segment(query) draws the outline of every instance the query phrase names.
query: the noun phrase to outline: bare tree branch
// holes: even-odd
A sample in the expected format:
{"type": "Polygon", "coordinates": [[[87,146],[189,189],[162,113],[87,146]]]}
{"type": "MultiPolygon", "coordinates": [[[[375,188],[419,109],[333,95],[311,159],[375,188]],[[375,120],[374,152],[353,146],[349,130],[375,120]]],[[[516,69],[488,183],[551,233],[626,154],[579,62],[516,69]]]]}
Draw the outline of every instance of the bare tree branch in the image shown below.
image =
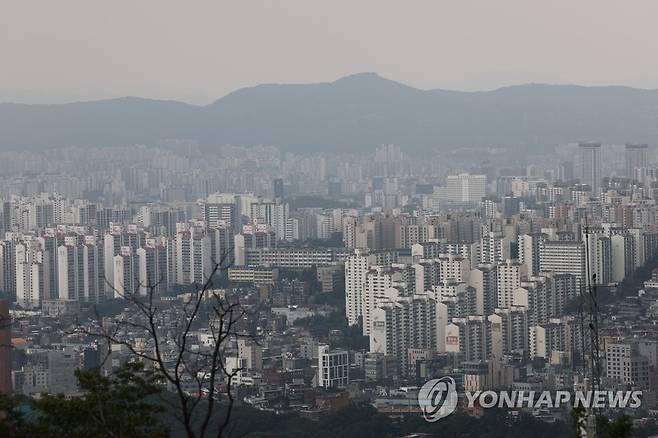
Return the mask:
{"type": "Polygon", "coordinates": [[[105,340],[108,344],[108,353],[103,362],[112,354],[112,344],[124,347],[135,360],[150,363],[172,390],[176,401],[167,403],[181,423],[187,436],[191,438],[203,438],[209,434],[211,426],[216,426],[216,436],[221,437],[228,433],[234,403],[233,382],[244,369],[236,365],[232,370],[226,366],[225,352],[230,343],[240,338],[252,338],[238,330],[238,323],[248,314],[239,299],[220,295],[214,289],[213,278],[229,266],[225,263],[233,249],[229,248],[218,262],[213,260],[212,270],[203,285],[190,294],[190,299],[183,302],[180,309],[180,322],[173,332],[162,331],[160,321],[163,312],[156,305],[156,291],[162,280],[155,283],[139,284],[134,291],[119,291],[111,285],[115,296],[127,302],[133,312],[121,318],[115,318],[111,324],[105,324],[98,310],[94,307],[94,325],[91,329],[78,322],[75,332],[105,340]],[[190,349],[196,330],[207,322],[212,345],[207,348],[190,349]],[[129,333],[143,333],[153,344],[152,349],[142,348],[129,333]],[[218,405],[220,401],[227,407],[216,425],[213,420],[217,418],[218,405]],[[225,384],[225,392],[219,389],[221,384],[225,384]],[[145,289],[147,294],[140,294],[145,289]],[[190,392],[189,386],[195,388],[190,392]]]}

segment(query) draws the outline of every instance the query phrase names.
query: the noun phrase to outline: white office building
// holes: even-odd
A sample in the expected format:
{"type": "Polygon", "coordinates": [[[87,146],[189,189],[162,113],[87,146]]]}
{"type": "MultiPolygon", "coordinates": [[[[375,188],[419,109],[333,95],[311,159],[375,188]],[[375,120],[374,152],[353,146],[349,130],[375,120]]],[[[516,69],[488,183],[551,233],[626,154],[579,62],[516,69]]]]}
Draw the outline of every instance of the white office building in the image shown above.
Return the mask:
{"type": "Polygon", "coordinates": [[[330,350],[329,345],[323,344],[318,345],[318,386],[325,388],[339,388],[346,387],[349,383],[349,355],[347,350],[330,350]]]}

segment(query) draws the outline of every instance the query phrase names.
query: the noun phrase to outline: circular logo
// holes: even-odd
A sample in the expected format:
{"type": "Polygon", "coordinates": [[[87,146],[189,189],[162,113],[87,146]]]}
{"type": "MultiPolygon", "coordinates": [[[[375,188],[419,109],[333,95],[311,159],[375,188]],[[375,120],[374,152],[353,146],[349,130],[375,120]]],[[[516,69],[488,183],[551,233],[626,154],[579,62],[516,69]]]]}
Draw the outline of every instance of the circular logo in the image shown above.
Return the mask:
{"type": "Polygon", "coordinates": [[[426,382],[420,389],[418,393],[418,402],[425,420],[429,422],[434,422],[449,415],[455,411],[458,401],[458,396],[454,379],[446,376],[439,379],[433,379],[426,382]]]}

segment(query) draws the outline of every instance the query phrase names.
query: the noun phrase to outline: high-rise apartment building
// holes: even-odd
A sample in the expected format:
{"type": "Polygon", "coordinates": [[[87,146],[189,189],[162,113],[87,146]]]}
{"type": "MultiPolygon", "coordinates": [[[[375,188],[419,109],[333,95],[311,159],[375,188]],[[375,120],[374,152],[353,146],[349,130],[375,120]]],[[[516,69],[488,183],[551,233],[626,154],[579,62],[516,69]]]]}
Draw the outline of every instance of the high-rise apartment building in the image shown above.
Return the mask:
{"type": "Polygon", "coordinates": [[[468,282],[469,286],[475,289],[477,314],[486,316],[492,314],[498,303],[497,292],[498,285],[497,278],[498,269],[493,265],[480,264],[470,272],[468,282]]]}
{"type": "Polygon", "coordinates": [[[131,247],[124,246],[119,249],[119,253],[112,258],[113,267],[111,273],[108,277],[112,279],[112,293],[111,297],[117,298],[139,293],[139,269],[137,256],[131,247]]]}
{"type": "Polygon", "coordinates": [[[273,181],[273,194],[275,199],[283,199],[284,197],[284,184],[283,179],[279,178],[275,178],[273,181]]]}
{"type": "Polygon", "coordinates": [[[446,182],[446,199],[450,201],[459,202],[480,202],[486,195],[486,175],[473,175],[463,173],[465,174],[454,175],[448,176],[446,182]]]}
{"type": "Polygon", "coordinates": [[[387,300],[387,291],[393,287],[394,282],[401,281],[403,277],[403,273],[397,270],[387,269],[381,266],[372,266],[367,272],[365,278],[365,282],[362,294],[362,316],[363,332],[364,336],[369,336],[372,328],[372,313],[383,301],[387,300]]]}
{"type": "Polygon", "coordinates": [[[602,176],[601,151],[601,144],[597,142],[582,142],[579,144],[580,158],[580,174],[581,182],[590,186],[594,196],[598,196],[600,192],[602,176]]]}
{"type": "Polygon", "coordinates": [[[510,243],[509,239],[498,232],[490,232],[483,234],[480,240],[479,255],[479,263],[484,264],[496,264],[510,258],[510,243]]]}
{"type": "Polygon", "coordinates": [[[140,248],[135,251],[138,261],[138,286],[140,295],[146,295],[152,293],[157,294],[166,291],[169,286],[169,277],[167,247],[164,241],[156,239],[147,239],[147,243],[144,247],[140,248]]]}
{"type": "Polygon", "coordinates": [[[650,359],[640,354],[637,343],[628,342],[619,342],[606,345],[605,364],[606,362],[606,373],[607,377],[617,382],[622,383],[643,389],[649,389],[650,375],[650,359]]]}
{"type": "Polygon", "coordinates": [[[230,194],[214,194],[207,197],[201,206],[206,224],[210,227],[225,226],[235,231],[238,231],[240,212],[240,200],[236,195],[230,194]]]}
{"type": "Polygon", "coordinates": [[[546,240],[547,236],[541,233],[531,233],[527,234],[522,234],[518,236],[518,256],[519,262],[525,266],[528,274],[534,276],[539,274],[540,270],[540,262],[539,251],[540,243],[546,240]]]}
{"type": "Polygon", "coordinates": [[[285,240],[287,220],[289,215],[289,204],[276,201],[265,201],[261,200],[257,203],[251,204],[251,217],[252,221],[269,226],[275,233],[277,240],[285,240]]]}
{"type": "Polygon", "coordinates": [[[16,301],[23,307],[30,309],[39,307],[44,299],[48,299],[45,295],[45,279],[43,263],[43,253],[33,240],[32,242],[21,242],[16,244],[14,248],[15,276],[15,287],[16,301]]]}
{"type": "Polygon", "coordinates": [[[439,345],[439,335],[442,331],[437,331],[437,301],[427,295],[419,295],[401,296],[397,294],[391,294],[387,299],[380,302],[372,312],[372,326],[370,336],[370,352],[390,355],[396,358],[399,369],[409,372],[414,368],[413,356],[417,356],[422,352],[438,351],[439,345]],[[409,356],[409,350],[415,350],[415,355],[409,356]]]}
{"type": "Polygon", "coordinates": [[[206,229],[200,224],[178,224],[183,225],[177,234],[172,246],[169,257],[173,257],[175,261],[175,284],[192,284],[203,285],[207,281],[213,270],[213,266],[211,252],[211,240],[207,233],[206,229]]]}
{"type": "Polygon", "coordinates": [[[497,266],[497,296],[498,298],[497,307],[502,308],[510,308],[514,303],[514,293],[521,285],[521,281],[526,275],[525,266],[513,260],[509,259],[497,266]]]}
{"type": "Polygon", "coordinates": [[[494,314],[488,316],[489,356],[499,360],[504,355],[516,352],[525,355],[529,355],[529,336],[528,313],[527,308],[522,306],[513,306],[509,308],[496,309],[494,314]]]}
{"type": "Polygon", "coordinates": [[[393,177],[398,176],[401,171],[402,159],[402,154],[401,149],[399,146],[392,144],[384,144],[376,148],[375,155],[375,172],[377,176],[388,177],[393,177]]]}
{"type": "Polygon", "coordinates": [[[587,244],[589,255],[587,267],[590,271],[585,274],[589,278],[593,285],[607,285],[611,282],[612,274],[612,251],[610,238],[598,233],[591,233],[589,236],[585,235],[583,239],[588,239],[587,244]]]}
{"type": "Polygon", "coordinates": [[[346,315],[349,325],[354,325],[358,323],[363,314],[362,306],[363,304],[363,290],[365,285],[366,275],[368,268],[367,256],[361,253],[358,249],[356,254],[348,258],[345,262],[345,287],[346,315]]]}
{"type": "Polygon", "coordinates": [[[647,167],[648,163],[648,144],[630,143],[625,144],[625,175],[632,178],[634,175],[634,169],[647,167]]]}
{"type": "Polygon", "coordinates": [[[455,282],[460,283],[468,281],[468,276],[471,268],[469,260],[457,255],[451,254],[438,258],[439,272],[439,281],[443,283],[455,282]]]}
{"type": "Polygon", "coordinates": [[[585,284],[586,272],[586,257],[585,246],[583,242],[573,241],[564,241],[548,240],[540,243],[540,272],[552,272],[562,274],[571,274],[575,276],[578,290],[585,284]]]}

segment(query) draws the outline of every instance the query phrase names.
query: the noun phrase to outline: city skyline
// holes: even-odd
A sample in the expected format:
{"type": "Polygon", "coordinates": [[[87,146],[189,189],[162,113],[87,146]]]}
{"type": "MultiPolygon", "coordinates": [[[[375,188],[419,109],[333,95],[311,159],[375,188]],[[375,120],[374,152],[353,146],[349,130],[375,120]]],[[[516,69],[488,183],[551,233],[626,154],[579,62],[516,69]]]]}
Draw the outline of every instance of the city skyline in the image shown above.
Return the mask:
{"type": "Polygon", "coordinates": [[[0,6],[0,431],[1,436],[203,438],[210,436],[392,438],[452,436],[624,438],[658,436],[658,59],[654,56],[658,3],[650,0],[510,1],[314,2],[303,0],[237,2],[202,0],[186,3],[163,0],[95,2],[25,0],[0,6]]]}

